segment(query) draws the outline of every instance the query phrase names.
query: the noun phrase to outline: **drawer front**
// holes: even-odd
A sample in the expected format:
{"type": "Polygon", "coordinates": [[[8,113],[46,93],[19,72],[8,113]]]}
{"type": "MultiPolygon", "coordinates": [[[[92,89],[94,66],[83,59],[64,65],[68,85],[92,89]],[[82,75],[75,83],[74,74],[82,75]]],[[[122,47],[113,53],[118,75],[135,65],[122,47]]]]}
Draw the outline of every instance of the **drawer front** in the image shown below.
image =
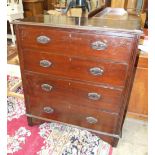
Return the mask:
{"type": "Polygon", "coordinates": [[[133,39],[131,38],[113,36],[103,35],[105,34],[99,35],[100,34],[76,33],[67,31],[59,29],[55,29],[44,27],[23,27],[23,25],[20,29],[21,43],[22,47],[25,48],[32,48],[44,50],[47,52],[61,54],[71,56],[77,56],[91,58],[97,57],[96,58],[113,60],[118,61],[128,62],[130,58],[132,47],[133,49],[133,39]]]}
{"type": "Polygon", "coordinates": [[[109,113],[103,112],[89,108],[84,107],[70,104],[69,102],[67,106],[65,105],[67,104],[62,104],[58,102],[52,102],[51,100],[39,97],[38,98],[30,97],[29,104],[30,105],[29,114],[30,114],[44,118],[53,120],[60,121],[66,123],[83,127],[100,131],[111,133],[116,133],[116,125],[118,121],[118,117],[117,115],[113,115],[109,113]]]}
{"type": "Polygon", "coordinates": [[[109,112],[118,113],[120,109],[121,105],[121,101],[122,91],[120,90],[111,89],[93,85],[90,85],[86,83],[82,83],[65,80],[56,79],[51,77],[43,76],[37,76],[34,74],[26,74],[27,84],[28,88],[27,89],[30,95],[35,96],[33,97],[41,96],[45,98],[49,98],[52,102],[58,102],[64,105],[68,103],[73,104],[78,106],[79,105],[86,107],[88,107],[109,112]]]}
{"type": "Polygon", "coordinates": [[[78,80],[94,82],[99,83],[104,83],[109,85],[120,86],[124,86],[124,85],[126,78],[127,69],[127,65],[122,64],[118,63],[110,63],[105,61],[99,62],[91,60],[87,60],[70,57],[62,56],[58,55],[54,55],[46,53],[27,51],[25,51],[27,50],[23,51],[24,59],[24,64],[25,70],[27,70],[42,73],[53,75],[61,76],[78,80]]]}

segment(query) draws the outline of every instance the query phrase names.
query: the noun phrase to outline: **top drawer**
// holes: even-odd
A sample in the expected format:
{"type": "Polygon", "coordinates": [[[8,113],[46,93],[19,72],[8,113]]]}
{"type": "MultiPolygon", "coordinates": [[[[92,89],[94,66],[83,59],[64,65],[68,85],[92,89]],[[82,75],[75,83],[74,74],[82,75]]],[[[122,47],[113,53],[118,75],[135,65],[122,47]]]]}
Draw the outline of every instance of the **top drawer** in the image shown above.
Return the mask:
{"type": "Polygon", "coordinates": [[[94,58],[94,57],[104,59],[108,59],[117,61],[128,62],[130,58],[131,53],[133,46],[133,38],[122,37],[114,36],[109,36],[104,34],[88,33],[83,33],[84,31],[75,32],[64,30],[63,30],[56,28],[40,27],[26,26],[28,27],[21,26],[20,29],[21,44],[23,48],[33,48],[43,50],[47,52],[60,54],[72,56],[77,56],[81,57],[94,58]]]}

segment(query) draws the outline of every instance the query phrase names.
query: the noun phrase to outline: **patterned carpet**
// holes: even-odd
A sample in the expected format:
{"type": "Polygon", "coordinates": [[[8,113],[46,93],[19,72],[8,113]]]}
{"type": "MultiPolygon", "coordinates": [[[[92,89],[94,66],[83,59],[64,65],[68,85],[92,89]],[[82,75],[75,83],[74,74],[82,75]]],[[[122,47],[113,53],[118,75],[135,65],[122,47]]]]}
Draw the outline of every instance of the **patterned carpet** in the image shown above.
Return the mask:
{"type": "MultiPolygon", "coordinates": [[[[98,137],[87,131],[63,125],[60,123],[46,123],[38,125],[32,127],[28,126],[26,117],[25,112],[25,108],[24,101],[25,100],[13,97],[8,97],[7,103],[8,105],[8,129],[7,133],[8,133],[7,137],[8,143],[7,145],[8,149],[8,155],[112,155],[112,147],[98,137]]],[[[12,77],[8,77],[9,84],[11,85],[19,79],[12,77]]],[[[22,88],[18,88],[16,93],[22,93],[22,88]]]]}

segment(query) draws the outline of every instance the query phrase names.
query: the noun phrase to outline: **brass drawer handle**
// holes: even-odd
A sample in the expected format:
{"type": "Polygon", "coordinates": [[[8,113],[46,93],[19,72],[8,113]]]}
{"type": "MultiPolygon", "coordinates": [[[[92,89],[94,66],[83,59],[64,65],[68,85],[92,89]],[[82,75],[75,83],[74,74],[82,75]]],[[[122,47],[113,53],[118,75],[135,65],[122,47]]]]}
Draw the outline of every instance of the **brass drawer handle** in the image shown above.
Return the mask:
{"type": "Polygon", "coordinates": [[[108,47],[106,43],[107,42],[97,41],[92,43],[91,44],[91,48],[95,50],[103,50],[107,48],[108,47]]]}
{"type": "Polygon", "coordinates": [[[92,67],[94,68],[90,68],[90,70],[89,70],[92,75],[98,76],[103,75],[104,71],[104,70],[98,67],[92,67]]]}
{"type": "Polygon", "coordinates": [[[50,107],[44,107],[43,109],[45,113],[46,113],[50,114],[54,112],[54,109],[50,107]]]}
{"type": "Polygon", "coordinates": [[[54,87],[48,84],[42,84],[41,86],[42,90],[46,91],[47,92],[51,91],[53,88],[54,87]]]}
{"type": "Polygon", "coordinates": [[[38,43],[45,44],[49,43],[51,40],[49,37],[42,35],[43,36],[38,36],[36,39],[38,43]]]}
{"type": "Polygon", "coordinates": [[[97,93],[88,93],[88,98],[92,100],[99,100],[101,97],[101,95],[97,93]]]}
{"type": "Polygon", "coordinates": [[[86,121],[90,124],[96,124],[98,121],[96,118],[92,117],[86,117],[86,121]]]}
{"type": "Polygon", "coordinates": [[[43,67],[49,67],[53,64],[48,60],[41,60],[40,62],[40,66],[43,67]]]}

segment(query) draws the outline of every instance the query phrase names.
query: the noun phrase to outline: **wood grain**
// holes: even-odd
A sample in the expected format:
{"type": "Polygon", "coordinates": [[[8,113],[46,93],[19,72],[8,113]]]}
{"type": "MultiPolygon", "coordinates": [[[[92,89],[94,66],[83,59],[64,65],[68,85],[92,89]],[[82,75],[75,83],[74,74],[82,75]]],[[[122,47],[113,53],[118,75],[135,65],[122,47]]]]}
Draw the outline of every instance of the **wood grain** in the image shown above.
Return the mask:
{"type": "Polygon", "coordinates": [[[125,83],[127,74],[127,70],[128,66],[124,64],[118,63],[110,63],[105,61],[99,62],[101,61],[82,59],[83,58],[68,57],[59,55],[37,52],[28,50],[24,50],[23,52],[24,60],[24,69],[30,71],[47,74],[51,74],[55,75],[83,81],[88,81],[96,83],[102,83],[106,85],[111,85],[123,87],[125,83]],[[90,71],[91,67],[92,69],[94,67],[98,67],[103,70],[103,71],[102,75],[93,75],[90,71]],[[51,62],[53,64],[49,67],[41,67],[39,63],[40,63],[41,60],[47,60],[51,62]]]}
{"type": "Polygon", "coordinates": [[[44,10],[43,4],[43,0],[23,0],[24,13],[24,17],[34,16],[39,14],[43,14],[44,10]]]}
{"type": "Polygon", "coordinates": [[[53,53],[57,54],[61,54],[65,55],[74,56],[94,58],[94,57],[102,59],[118,61],[118,62],[122,61],[123,62],[128,62],[131,54],[129,51],[132,49],[133,43],[133,38],[123,37],[118,37],[116,32],[116,36],[112,35],[108,35],[101,32],[100,31],[100,35],[95,33],[87,33],[84,31],[79,31],[78,29],[78,33],[76,33],[76,29],[74,32],[67,30],[58,29],[58,28],[54,29],[54,28],[31,26],[31,27],[27,26],[27,27],[22,26],[21,28],[20,26],[21,43],[23,48],[34,48],[43,52],[53,53]],[[96,42],[97,41],[101,41],[107,44],[107,48],[103,50],[95,50],[91,48],[92,43],[96,42]],[[40,36],[46,36],[50,38],[50,42],[45,44],[38,43],[36,39],[40,36]],[[80,46],[75,46],[77,44],[80,46]]]}
{"type": "Polygon", "coordinates": [[[96,130],[110,133],[114,133],[117,134],[116,128],[116,124],[118,120],[118,116],[116,115],[112,115],[103,111],[103,112],[99,110],[95,110],[91,108],[85,108],[79,105],[78,106],[74,104],[70,104],[70,102],[67,103],[67,100],[65,105],[64,101],[63,103],[56,101],[58,102],[53,102],[48,98],[42,98],[41,96],[39,97],[30,97],[30,103],[31,109],[30,107],[29,113],[33,115],[49,119],[58,121],[62,121],[62,122],[75,125],[79,125],[79,126],[96,130]],[[96,119],[97,119],[97,123],[92,124],[87,122],[86,118],[88,117],[92,117],[96,119]],[[54,111],[53,113],[49,114],[43,111],[45,107],[49,107],[53,109],[54,111]]]}
{"type": "Polygon", "coordinates": [[[44,98],[50,98],[52,103],[53,102],[58,102],[64,104],[69,103],[79,106],[77,105],[87,108],[91,107],[91,108],[104,111],[113,113],[118,114],[122,105],[121,106],[121,102],[122,90],[110,89],[108,87],[104,87],[100,85],[92,85],[92,83],[78,82],[66,79],[61,79],[58,77],[56,78],[51,76],[47,76],[39,74],[38,75],[34,74],[26,73],[25,76],[27,80],[28,92],[28,94],[33,96],[35,97],[40,96],[44,96],[44,98]],[[100,99],[96,100],[89,99],[88,97],[88,93],[93,93],[91,92],[97,93],[101,95],[100,99]],[[53,87],[51,91],[47,92],[42,89],[41,85],[45,83],[53,87]]]}
{"type": "Polygon", "coordinates": [[[148,60],[147,56],[140,55],[138,65],[136,71],[135,79],[134,80],[134,84],[132,90],[131,96],[128,109],[128,116],[131,117],[132,117],[145,120],[147,119],[148,111],[148,60]]]}

